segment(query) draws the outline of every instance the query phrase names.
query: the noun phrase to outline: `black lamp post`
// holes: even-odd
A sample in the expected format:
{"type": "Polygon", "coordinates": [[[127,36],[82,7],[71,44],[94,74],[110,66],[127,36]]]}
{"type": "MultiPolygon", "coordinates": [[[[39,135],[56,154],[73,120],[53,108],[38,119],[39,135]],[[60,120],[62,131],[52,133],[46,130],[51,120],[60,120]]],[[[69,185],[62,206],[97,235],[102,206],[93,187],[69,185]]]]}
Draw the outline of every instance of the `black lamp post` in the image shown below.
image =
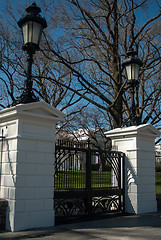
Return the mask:
{"type": "Polygon", "coordinates": [[[33,54],[37,51],[39,50],[39,44],[41,37],[43,29],[47,27],[47,24],[45,19],[40,15],[41,9],[37,7],[36,3],[32,3],[29,7],[26,8],[26,12],[27,12],[17,23],[22,30],[23,36],[24,45],[23,46],[23,50],[27,52],[27,79],[25,80],[24,89],[22,95],[17,99],[13,102],[12,106],[22,103],[25,104],[25,103],[29,103],[39,101],[39,100],[34,94],[32,90],[33,82],[31,74],[32,70],[33,54]]]}
{"type": "Polygon", "coordinates": [[[127,53],[127,58],[123,61],[122,65],[125,69],[127,80],[128,85],[130,90],[131,100],[130,117],[128,121],[126,121],[126,125],[131,126],[136,125],[136,126],[140,124],[139,118],[137,117],[135,99],[135,94],[138,89],[139,84],[139,80],[138,80],[140,68],[143,64],[141,60],[139,58],[135,57],[137,54],[137,52],[132,49],[127,53]]]}

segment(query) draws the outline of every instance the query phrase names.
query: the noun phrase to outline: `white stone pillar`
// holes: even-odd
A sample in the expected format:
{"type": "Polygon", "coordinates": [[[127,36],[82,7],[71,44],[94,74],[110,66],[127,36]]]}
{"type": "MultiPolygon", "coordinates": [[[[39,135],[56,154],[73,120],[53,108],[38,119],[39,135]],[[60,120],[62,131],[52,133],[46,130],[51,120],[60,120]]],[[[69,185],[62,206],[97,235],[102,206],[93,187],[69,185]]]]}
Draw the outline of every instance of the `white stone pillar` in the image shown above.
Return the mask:
{"type": "Polygon", "coordinates": [[[160,132],[150,124],[146,124],[144,125],[134,126],[123,128],[119,128],[106,132],[106,136],[112,138],[112,144],[114,148],[125,153],[125,211],[129,213],[133,213],[137,214],[153,212],[157,211],[156,192],[155,167],[155,138],[160,136],[160,132]]]}
{"type": "Polygon", "coordinates": [[[2,153],[0,162],[2,162],[1,181],[1,187],[0,198],[5,198],[8,202],[8,209],[6,218],[6,229],[12,231],[18,231],[32,228],[54,226],[54,211],[53,204],[54,182],[54,169],[55,137],[55,127],[57,122],[63,119],[65,115],[58,110],[43,102],[35,102],[37,103],[22,104],[0,111],[0,132],[3,128],[4,135],[5,137],[3,145],[1,144],[2,153]]]}

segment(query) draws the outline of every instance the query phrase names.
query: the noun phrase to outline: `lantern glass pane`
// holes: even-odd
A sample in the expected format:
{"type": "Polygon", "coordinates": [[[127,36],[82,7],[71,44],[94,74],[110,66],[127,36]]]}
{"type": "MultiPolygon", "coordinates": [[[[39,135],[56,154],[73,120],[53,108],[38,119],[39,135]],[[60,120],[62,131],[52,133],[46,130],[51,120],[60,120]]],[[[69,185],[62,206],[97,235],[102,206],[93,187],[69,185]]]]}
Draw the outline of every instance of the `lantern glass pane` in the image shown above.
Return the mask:
{"type": "Polygon", "coordinates": [[[136,64],[132,64],[132,79],[134,80],[138,80],[140,67],[139,65],[135,63],[136,64]]]}
{"type": "Polygon", "coordinates": [[[29,22],[24,23],[22,27],[23,34],[24,44],[31,43],[37,44],[39,45],[40,40],[43,28],[42,30],[42,28],[41,24],[31,21],[27,21],[29,22]]]}
{"type": "Polygon", "coordinates": [[[126,72],[127,78],[129,81],[134,80],[138,80],[140,67],[138,64],[134,63],[127,65],[126,68],[126,72]]]}
{"type": "Polygon", "coordinates": [[[34,22],[30,21],[28,23],[28,29],[29,27],[28,32],[28,42],[31,43],[32,42],[33,30],[33,23],[34,22]]]}
{"type": "Polygon", "coordinates": [[[39,45],[40,40],[42,31],[42,27],[41,24],[34,22],[33,23],[33,31],[32,42],[39,45]]]}
{"type": "Polygon", "coordinates": [[[131,64],[130,64],[125,67],[126,71],[127,79],[130,80],[131,80],[131,72],[132,74],[131,64]]]}
{"type": "Polygon", "coordinates": [[[28,23],[27,21],[24,25],[23,23],[22,29],[23,35],[23,39],[25,45],[28,41],[28,23]]]}

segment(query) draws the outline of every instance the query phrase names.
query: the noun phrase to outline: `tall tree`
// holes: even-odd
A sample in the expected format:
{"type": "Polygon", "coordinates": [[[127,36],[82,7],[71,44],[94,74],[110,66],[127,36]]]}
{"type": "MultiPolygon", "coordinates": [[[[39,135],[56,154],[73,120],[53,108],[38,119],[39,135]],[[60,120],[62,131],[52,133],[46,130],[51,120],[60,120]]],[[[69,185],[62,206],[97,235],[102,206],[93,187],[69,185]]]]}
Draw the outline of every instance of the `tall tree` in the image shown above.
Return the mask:
{"type": "MultiPolygon", "coordinates": [[[[0,27],[0,90],[0,97],[1,101],[0,104],[1,108],[8,106],[19,96],[23,90],[24,86],[24,80],[27,74],[26,69],[27,62],[27,58],[26,54],[22,50],[22,37],[21,32],[17,24],[17,20],[21,17],[25,10],[25,6],[22,6],[22,4],[16,2],[14,6],[12,1],[8,1],[2,5],[4,6],[3,12],[0,8],[0,16],[1,20],[0,27]]],[[[41,49],[46,43],[42,40],[39,53],[38,51],[34,56],[34,62],[32,71],[32,75],[34,82],[33,89],[40,100],[43,100],[48,103],[55,107],[58,107],[65,111],[66,108],[70,107],[75,104],[80,100],[77,96],[75,99],[75,93],[69,91],[67,87],[62,87],[64,86],[59,84],[62,83],[69,87],[71,83],[70,76],[71,74],[69,70],[63,68],[62,64],[56,61],[52,61],[48,58],[44,58],[44,56],[41,49]],[[56,85],[55,81],[60,82],[56,85]],[[53,77],[49,79],[48,80],[48,76],[53,77]]]]}
{"type": "MultiPolygon", "coordinates": [[[[106,118],[111,128],[121,126],[123,117],[129,117],[130,111],[130,101],[128,88],[121,64],[128,49],[134,47],[138,52],[139,57],[143,60],[143,67],[141,68],[138,94],[135,99],[137,108],[137,114],[142,123],[150,122],[154,125],[160,124],[161,115],[160,102],[161,104],[160,89],[160,34],[160,19],[161,13],[157,1],[145,0],[76,0],[40,0],[36,3],[42,8],[42,12],[46,14],[48,25],[41,46],[41,52],[37,53],[34,60],[35,64],[33,69],[34,85],[34,89],[38,96],[50,104],[60,108],[66,112],[71,118],[76,113],[86,106],[92,105],[106,118]],[[149,16],[148,6],[153,2],[154,12],[149,16]]],[[[13,21],[9,28],[15,30],[6,32],[6,28],[1,25],[2,36],[7,36],[9,40],[7,41],[2,40],[2,56],[3,62],[0,67],[1,71],[8,65],[14,69],[14,74],[7,83],[3,72],[1,79],[1,85],[7,92],[11,98],[15,98],[18,90],[22,89],[23,85],[18,82],[25,77],[25,57],[19,47],[21,36],[15,38],[15,31],[19,31],[16,26],[16,21],[22,12],[15,13],[11,7],[6,9],[8,9],[13,21]],[[6,57],[6,52],[3,47],[4,43],[7,44],[11,54],[6,57]],[[11,36],[16,41],[11,41],[11,36]]],[[[8,20],[8,16],[2,20],[8,20]]],[[[10,68],[6,69],[10,74],[10,68]]]]}
{"type": "Polygon", "coordinates": [[[160,111],[158,107],[160,103],[160,91],[157,80],[160,66],[160,33],[159,29],[161,12],[156,10],[156,15],[146,19],[143,23],[138,19],[145,6],[151,2],[147,0],[142,1],[94,0],[85,1],[75,0],[70,1],[66,0],[62,1],[58,0],[54,11],[53,24],[59,26],[60,35],[55,44],[54,38],[49,42],[47,39],[49,50],[53,55],[53,59],[55,59],[64,65],[64,67],[71,71],[73,82],[77,83],[77,89],[71,86],[70,90],[76,93],[84,99],[102,110],[113,119],[111,127],[116,127],[122,125],[122,116],[125,114],[128,119],[130,112],[130,104],[128,90],[126,85],[126,81],[121,64],[122,60],[129,48],[133,47],[138,51],[143,63],[140,76],[139,97],[136,96],[137,114],[141,122],[146,123],[150,121],[155,125],[160,117],[160,111]],[[155,84],[150,83],[153,79],[155,84]]]}

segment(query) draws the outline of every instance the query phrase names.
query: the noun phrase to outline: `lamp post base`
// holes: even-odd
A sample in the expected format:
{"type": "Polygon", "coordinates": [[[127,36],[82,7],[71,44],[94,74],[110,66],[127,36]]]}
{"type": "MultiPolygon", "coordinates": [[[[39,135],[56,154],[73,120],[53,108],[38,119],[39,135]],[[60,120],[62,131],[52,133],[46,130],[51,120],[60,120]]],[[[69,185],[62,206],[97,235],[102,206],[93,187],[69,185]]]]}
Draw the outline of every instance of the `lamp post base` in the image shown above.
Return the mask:
{"type": "Polygon", "coordinates": [[[123,119],[123,121],[121,127],[125,127],[126,125],[126,127],[133,126],[137,126],[141,124],[140,119],[136,116],[130,116],[129,119],[125,118],[127,119],[123,119]]]}
{"type": "Polygon", "coordinates": [[[36,95],[32,92],[30,92],[24,91],[21,95],[21,96],[14,100],[12,104],[9,106],[15,106],[19,104],[24,104],[28,103],[37,102],[39,101],[39,98],[35,96],[36,95]]]}

